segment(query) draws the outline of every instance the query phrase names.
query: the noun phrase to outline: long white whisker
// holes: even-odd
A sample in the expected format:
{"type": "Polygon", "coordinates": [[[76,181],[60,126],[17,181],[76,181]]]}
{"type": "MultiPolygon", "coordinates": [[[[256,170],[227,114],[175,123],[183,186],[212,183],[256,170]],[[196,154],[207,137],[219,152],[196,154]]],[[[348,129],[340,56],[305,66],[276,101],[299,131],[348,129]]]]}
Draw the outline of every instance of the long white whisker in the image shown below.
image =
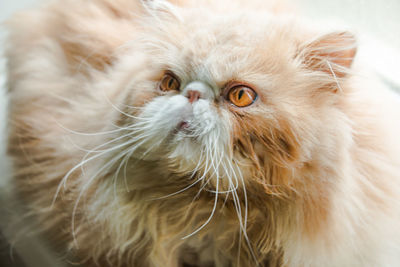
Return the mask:
{"type": "Polygon", "coordinates": [[[217,173],[215,169],[213,155],[212,157],[211,150],[210,152],[208,148],[207,151],[206,156],[207,156],[206,160],[207,164],[209,162],[211,162],[208,167],[204,172],[202,176],[199,180],[204,180],[204,179],[212,167],[214,169],[210,176],[210,178],[206,180],[206,181],[199,190],[198,192],[193,199],[192,204],[194,200],[198,198],[200,194],[207,185],[211,179],[212,179],[213,175],[217,173]],[[210,156],[210,159],[207,157],[210,156]]]}
{"type": "MultiPolygon", "coordinates": [[[[127,164],[132,155],[138,147],[147,142],[149,139],[145,136],[147,138],[143,138],[143,140],[137,145],[135,145],[135,147],[130,149],[130,150],[125,156],[122,162],[126,161],[125,162],[124,167],[124,179],[125,187],[127,192],[130,192],[127,181],[127,164]]],[[[159,144],[157,143],[155,143],[148,149],[144,152],[138,160],[139,160],[143,159],[146,155],[148,153],[157,145],[159,144]]]]}
{"type": "MultiPolygon", "coordinates": [[[[212,211],[210,215],[204,224],[202,225],[193,232],[190,234],[182,238],[182,239],[186,239],[194,235],[204,228],[211,220],[214,214],[217,207],[218,199],[219,194],[215,194],[215,198],[213,207],[212,211]]],[[[216,189],[218,193],[219,183],[219,178],[217,175],[217,180],[216,189]]]]}
{"type": "MultiPolygon", "coordinates": [[[[51,206],[53,206],[58,196],[62,186],[66,187],[65,186],[68,179],[74,171],[75,171],[79,168],[83,167],[85,164],[110,152],[120,148],[132,142],[132,143],[136,141],[137,140],[133,139],[121,144],[110,148],[100,153],[89,158],[87,158],[89,154],[90,153],[86,154],[82,161],[76,165],[69,171],[67,173],[63,178],[58,186],[54,197],[51,206]]],[[[126,137],[134,133],[130,133],[125,135],[124,135],[114,139],[99,146],[94,149],[96,149],[108,144],[109,144],[118,140],[126,137]]]]}
{"type": "MultiPolygon", "coordinates": [[[[117,179],[119,175],[121,169],[124,164],[125,161],[127,157],[129,158],[135,149],[133,149],[129,147],[130,148],[123,150],[125,151],[120,152],[118,157],[121,158],[123,157],[123,159],[120,163],[113,177],[114,194],[116,198],[117,192],[117,179]]],[[[125,179],[125,185],[127,189],[128,187],[126,180],[125,179]]]]}
{"type": "Polygon", "coordinates": [[[76,243],[75,226],[75,217],[76,213],[80,200],[81,199],[83,195],[97,176],[101,173],[107,168],[108,168],[117,162],[120,158],[116,157],[115,157],[102,166],[95,174],[91,176],[82,188],[82,189],[79,194],[78,197],[75,202],[72,214],[72,220],[71,224],[73,237],[76,244],[78,246],[77,241],[76,243]]]}
{"type": "MultiPolygon", "coordinates": [[[[238,189],[239,185],[239,183],[236,174],[233,170],[229,159],[227,162],[231,165],[227,165],[230,167],[228,172],[228,169],[223,160],[221,163],[221,165],[223,168],[229,183],[229,190],[219,191],[219,194],[224,194],[229,193],[238,189]],[[233,184],[232,179],[232,176],[233,176],[235,179],[236,184],[233,184]]],[[[212,190],[207,190],[207,191],[212,193],[216,193],[216,191],[212,190]]]]}
{"type": "Polygon", "coordinates": [[[56,124],[64,130],[70,133],[76,134],[77,135],[88,136],[92,136],[105,135],[119,132],[123,130],[124,129],[119,129],[107,131],[92,133],[88,133],[75,131],[68,128],[67,128],[57,121],[55,119],[56,124]]]}
{"type": "Polygon", "coordinates": [[[134,116],[125,112],[121,110],[111,102],[111,101],[107,96],[105,91],[103,89],[104,96],[106,100],[112,107],[114,109],[120,113],[128,117],[134,119],[139,120],[142,118],[135,116],[134,116]]]}
{"type": "MultiPolygon", "coordinates": [[[[169,197],[174,196],[185,191],[202,181],[204,178],[205,177],[203,173],[203,175],[193,183],[175,192],[161,197],[153,198],[150,200],[155,200],[164,199],[169,197]]],[[[202,161],[203,150],[202,148],[200,157],[199,162],[196,166],[194,171],[193,172],[191,176],[192,179],[193,177],[199,168],[202,161]]]]}
{"type": "MultiPolygon", "coordinates": [[[[244,200],[245,207],[244,208],[244,217],[243,219],[239,197],[236,190],[232,193],[233,198],[238,217],[241,230],[239,234],[239,239],[241,239],[242,233],[244,237],[249,248],[249,250],[254,260],[257,264],[258,267],[259,263],[253,249],[252,248],[251,243],[249,239],[247,234],[247,230],[248,206],[247,192],[246,189],[244,179],[241,172],[239,168],[237,168],[237,170],[239,174],[239,179],[241,182],[243,188],[244,200]]],[[[240,249],[241,243],[239,240],[239,251],[240,249]]]]}

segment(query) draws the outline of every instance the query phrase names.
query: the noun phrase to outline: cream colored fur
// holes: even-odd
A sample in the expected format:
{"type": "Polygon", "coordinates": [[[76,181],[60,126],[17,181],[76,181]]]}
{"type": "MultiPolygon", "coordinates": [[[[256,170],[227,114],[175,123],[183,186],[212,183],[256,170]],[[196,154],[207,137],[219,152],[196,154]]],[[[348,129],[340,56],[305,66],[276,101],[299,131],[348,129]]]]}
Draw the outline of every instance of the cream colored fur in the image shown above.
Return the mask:
{"type": "Polygon", "coordinates": [[[7,51],[10,104],[9,127],[9,151],[14,163],[14,190],[29,210],[25,220],[37,219],[44,235],[58,251],[88,266],[181,266],[188,263],[197,266],[322,266],[343,267],[368,266],[391,267],[400,265],[400,106],[394,95],[352,63],[356,49],[355,37],[346,32],[326,33],[318,31],[296,19],[284,5],[270,1],[205,1],[65,0],[50,2],[41,8],[16,15],[9,23],[10,32],[7,51]],[[223,99],[224,88],[230,81],[239,81],[253,86],[259,95],[257,101],[246,109],[235,108],[223,99]],[[165,70],[173,71],[181,80],[182,92],[163,94],[158,90],[158,84],[165,70]],[[199,82],[208,95],[192,105],[187,102],[184,87],[194,81],[199,82]],[[174,129],[181,121],[190,121],[192,136],[174,129]]]}

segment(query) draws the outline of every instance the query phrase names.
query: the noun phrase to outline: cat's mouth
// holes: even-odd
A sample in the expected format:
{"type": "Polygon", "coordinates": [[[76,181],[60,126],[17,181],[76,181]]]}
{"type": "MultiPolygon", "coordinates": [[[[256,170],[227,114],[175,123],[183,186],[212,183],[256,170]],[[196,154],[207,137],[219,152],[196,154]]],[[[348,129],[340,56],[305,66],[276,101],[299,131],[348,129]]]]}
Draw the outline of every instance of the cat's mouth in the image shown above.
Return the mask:
{"type": "Polygon", "coordinates": [[[177,126],[175,132],[177,134],[181,133],[185,135],[187,137],[192,137],[194,133],[194,129],[191,127],[191,123],[189,121],[185,120],[182,120],[177,126]]]}
{"type": "Polygon", "coordinates": [[[188,121],[183,121],[181,122],[180,122],[177,128],[180,130],[185,130],[189,129],[190,124],[189,123],[188,121]]]}

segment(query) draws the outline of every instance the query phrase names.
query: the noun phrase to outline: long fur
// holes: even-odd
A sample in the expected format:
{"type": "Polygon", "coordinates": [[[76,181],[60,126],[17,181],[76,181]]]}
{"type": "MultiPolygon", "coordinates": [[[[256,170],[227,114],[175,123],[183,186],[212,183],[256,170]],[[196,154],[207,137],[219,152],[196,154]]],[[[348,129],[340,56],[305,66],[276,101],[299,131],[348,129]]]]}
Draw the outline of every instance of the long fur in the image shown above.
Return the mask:
{"type": "Polygon", "coordinates": [[[392,94],[367,75],[362,76],[353,62],[356,52],[356,39],[348,32],[322,33],[292,17],[291,11],[278,1],[191,1],[65,0],[51,2],[40,8],[16,15],[10,22],[7,54],[10,103],[9,118],[9,152],[14,164],[14,190],[29,210],[25,220],[38,220],[42,233],[58,251],[88,266],[181,266],[185,264],[202,266],[400,266],[400,142],[399,105],[392,94]],[[183,85],[193,81],[201,81],[207,84],[215,100],[201,99],[188,108],[186,98],[178,93],[163,94],[158,89],[158,83],[166,70],[175,72],[183,85]],[[234,107],[221,98],[225,86],[233,81],[246,82],[258,91],[258,99],[251,107],[241,109],[234,107]],[[175,127],[183,120],[190,120],[190,133],[175,133],[175,127]]]}

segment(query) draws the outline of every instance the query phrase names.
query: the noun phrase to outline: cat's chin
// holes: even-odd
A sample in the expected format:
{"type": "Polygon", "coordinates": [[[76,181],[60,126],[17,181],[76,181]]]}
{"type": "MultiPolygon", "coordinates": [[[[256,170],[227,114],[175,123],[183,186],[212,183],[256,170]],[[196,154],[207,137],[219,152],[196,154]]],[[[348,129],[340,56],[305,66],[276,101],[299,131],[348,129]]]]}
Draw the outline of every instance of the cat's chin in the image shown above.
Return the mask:
{"type": "Polygon", "coordinates": [[[165,156],[159,159],[167,164],[170,172],[175,174],[179,174],[178,177],[191,177],[195,183],[199,182],[205,189],[213,191],[227,191],[232,189],[237,182],[232,181],[241,177],[241,171],[238,166],[233,164],[232,157],[225,147],[224,142],[206,143],[212,136],[207,135],[194,137],[188,136],[186,132],[179,132],[174,136],[174,140],[168,148],[168,153],[162,154],[165,156]]]}
{"type": "Polygon", "coordinates": [[[199,137],[196,132],[196,129],[193,128],[191,122],[187,120],[182,120],[176,127],[173,132],[173,137],[175,142],[179,142],[182,140],[191,140],[191,142],[199,143],[198,142],[198,137],[199,137]]]}

